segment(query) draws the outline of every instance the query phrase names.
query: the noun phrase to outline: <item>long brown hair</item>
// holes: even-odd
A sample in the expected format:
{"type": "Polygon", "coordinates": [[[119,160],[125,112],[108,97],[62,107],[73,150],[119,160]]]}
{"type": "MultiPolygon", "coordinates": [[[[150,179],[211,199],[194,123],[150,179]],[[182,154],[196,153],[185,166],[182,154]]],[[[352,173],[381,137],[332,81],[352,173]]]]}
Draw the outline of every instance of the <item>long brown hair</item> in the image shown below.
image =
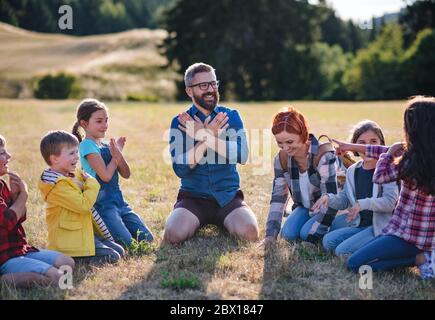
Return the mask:
{"type": "Polygon", "coordinates": [[[421,189],[428,194],[435,195],[435,98],[433,97],[417,96],[412,98],[408,101],[404,116],[405,150],[398,164],[399,173],[398,178],[411,184],[411,187],[415,189],[421,189]]]}
{"type": "Polygon", "coordinates": [[[101,110],[106,110],[107,112],[108,108],[105,105],[105,104],[95,99],[85,99],[79,104],[77,108],[77,112],[76,116],[77,120],[72,129],[72,134],[78,138],[79,142],[81,142],[83,138],[79,131],[80,126],[81,128],[80,122],[81,120],[88,121],[94,112],[101,110]]]}

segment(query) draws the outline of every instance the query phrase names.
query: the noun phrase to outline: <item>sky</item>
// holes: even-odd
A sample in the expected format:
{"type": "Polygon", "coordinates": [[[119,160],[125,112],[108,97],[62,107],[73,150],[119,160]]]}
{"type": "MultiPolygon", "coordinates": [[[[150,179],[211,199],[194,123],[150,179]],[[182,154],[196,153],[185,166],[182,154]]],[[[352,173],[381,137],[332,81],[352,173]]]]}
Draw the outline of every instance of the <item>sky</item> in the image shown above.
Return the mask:
{"type": "MultiPolygon", "coordinates": [[[[335,10],[339,17],[346,20],[351,19],[357,22],[363,22],[367,20],[371,20],[372,16],[381,16],[386,13],[398,12],[401,8],[405,7],[407,1],[401,0],[326,0],[335,10]]],[[[310,3],[316,4],[318,2],[315,0],[311,0],[310,3]]]]}

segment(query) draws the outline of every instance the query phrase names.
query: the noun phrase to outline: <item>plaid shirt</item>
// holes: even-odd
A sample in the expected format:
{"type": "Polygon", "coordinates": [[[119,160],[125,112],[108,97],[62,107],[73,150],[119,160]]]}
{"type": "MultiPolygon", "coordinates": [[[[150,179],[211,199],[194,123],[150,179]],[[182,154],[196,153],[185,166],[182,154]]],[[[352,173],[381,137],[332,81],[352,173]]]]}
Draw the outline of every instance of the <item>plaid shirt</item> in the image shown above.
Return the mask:
{"type": "Polygon", "coordinates": [[[12,204],[12,199],[11,194],[7,186],[6,182],[0,179],[0,265],[12,258],[24,255],[32,251],[38,251],[37,249],[32,247],[27,244],[25,233],[21,223],[25,221],[26,217],[24,215],[18,222],[15,212],[9,208],[12,204]]]}
{"type": "MultiPolygon", "coordinates": [[[[401,189],[398,201],[393,213],[391,220],[383,230],[383,234],[387,234],[396,236],[414,245],[418,248],[424,251],[431,251],[435,249],[435,195],[430,195],[419,189],[412,190],[410,183],[402,180],[401,183],[401,189]]],[[[377,146],[366,146],[366,155],[372,158],[379,158],[373,179],[375,183],[382,184],[394,181],[397,181],[398,173],[398,165],[394,163],[394,158],[386,153],[389,147],[377,146]]]]}
{"type": "MultiPolygon", "coordinates": [[[[278,153],[274,161],[274,175],[272,195],[270,203],[270,207],[266,225],[266,236],[272,236],[276,237],[279,233],[281,228],[282,219],[285,209],[285,204],[290,194],[294,203],[292,210],[301,205],[303,203],[299,180],[299,169],[296,162],[289,156],[287,163],[287,172],[283,171],[278,153]]],[[[308,173],[311,191],[309,195],[310,207],[324,194],[331,193],[337,194],[337,187],[336,170],[337,158],[333,152],[326,152],[321,158],[316,169],[313,163],[313,158],[318,152],[319,142],[311,133],[309,139],[311,142],[308,159],[309,163],[308,173]]],[[[317,221],[310,230],[308,241],[314,242],[323,236],[319,229],[321,225],[328,227],[330,226],[335,216],[337,211],[329,207],[325,213],[317,213],[317,221]]]]}

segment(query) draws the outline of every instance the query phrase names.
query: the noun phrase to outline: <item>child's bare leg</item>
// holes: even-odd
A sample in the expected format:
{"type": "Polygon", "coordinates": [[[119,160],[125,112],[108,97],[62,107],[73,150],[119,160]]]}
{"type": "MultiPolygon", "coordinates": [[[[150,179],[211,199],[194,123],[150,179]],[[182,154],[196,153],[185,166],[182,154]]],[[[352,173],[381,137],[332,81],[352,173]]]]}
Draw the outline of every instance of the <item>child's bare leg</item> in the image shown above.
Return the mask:
{"type": "Polygon", "coordinates": [[[50,283],[49,278],[44,275],[38,273],[32,272],[20,272],[18,273],[9,273],[1,276],[0,281],[1,281],[10,286],[19,287],[29,287],[35,284],[46,285],[50,283]]]}
{"type": "Polygon", "coordinates": [[[60,279],[64,274],[58,269],[54,267],[49,268],[47,271],[44,275],[48,280],[48,285],[51,284],[58,284],[60,279]]]}
{"type": "Polygon", "coordinates": [[[54,264],[54,268],[55,267],[58,269],[63,266],[70,266],[73,270],[75,266],[75,262],[74,259],[68,256],[64,255],[60,255],[57,259],[54,264]]]}

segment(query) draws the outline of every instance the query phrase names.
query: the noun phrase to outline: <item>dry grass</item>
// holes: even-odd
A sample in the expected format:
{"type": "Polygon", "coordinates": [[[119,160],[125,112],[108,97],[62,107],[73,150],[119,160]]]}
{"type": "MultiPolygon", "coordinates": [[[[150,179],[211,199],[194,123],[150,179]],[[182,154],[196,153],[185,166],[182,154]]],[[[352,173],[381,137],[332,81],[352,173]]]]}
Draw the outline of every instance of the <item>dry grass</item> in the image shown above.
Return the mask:
{"type": "MultiPolygon", "coordinates": [[[[337,258],[325,254],[320,249],[306,248],[300,244],[290,244],[280,241],[275,249],[267,252],[258,247],[259,243],[249,243],[236,240],[214,227],[208,227],[200,230],[194,239],[175,247],[160,246],[164,224],[176,198],[179,182],[170,166],[162,161],[167,144],[163,138],[173,116],[186,108],[187,104],[129,104],[109,103],[111,120],[109,136],[126,135],[128,139],[125,154],[132,168],[132,179],[122,181],[122,186],[127,199],[154,232],[157,239],[148,255],[130,257],[115,266],[87,267],[82,265],[74,272],[74,289],[66,291],[54,288],[36,288],[28,290],[0,287],[0,299],[365,299],[433,299],[435,295],[435,282],[422,282],[413,268],[374,275],[374,290],[358,290],[358,277],[346,270],[343,263],[337,258]]],[[[29,184],[28,218],[25,227],[30,242],[39,247],[45,247],[47,236],[43,205],[37,186],[39,176],[45,166],[39,152],[39,138],[50,129],[70,129],[74,121],[75,101],[24,101],[0,100],[0,133],[7,138],[9,151],[13,154],[12,169],[18,171],[29,184]]],[[[377,121],[384,129],[388,144],[401,138],[403,102],[350,103],[297,102],[293,104],[306,115],[315,134],[325,133],[341,139],[347,139],[349,130],[357,121],[367,118],[377,121]]],[[[262,175],[254,175],[254,169],[260,165],[251,164],[239,168],[246,200],[257,216],[263,238],[272,183],[272,170],[262,175]]],[[[246,129],[268,129],[274,113],[290,103],[257,103],[245,104],[232,102],[227,105],[237,108],[241,113],[246,129]]],[[[273,143],[272,154],[277,150],[273,143]]],[[[273,162],[268,155],[267,162],[273,162]]]]}
{"type": "Polygon", "coordinates": [[[175,93],[175,85],[174,80],[178,78],[174,72],[166,68],[166,58],[159,54],[157,47],[166,36],[166,30],[157,30],[139,29],[113,34],[79,37],[56,34],[46,34],[27,31],[0,22],[0,41],[2,45],[0,49],[0,87],[1,97],[24,98],[32,97],[32,88],[34,79],[45,74],[55,72],[68,72],[77,76],[86,96],[90,95],[110,99],[124,99],[130,94],[140,94],[167,100],[173,98],[175,93]]]}

